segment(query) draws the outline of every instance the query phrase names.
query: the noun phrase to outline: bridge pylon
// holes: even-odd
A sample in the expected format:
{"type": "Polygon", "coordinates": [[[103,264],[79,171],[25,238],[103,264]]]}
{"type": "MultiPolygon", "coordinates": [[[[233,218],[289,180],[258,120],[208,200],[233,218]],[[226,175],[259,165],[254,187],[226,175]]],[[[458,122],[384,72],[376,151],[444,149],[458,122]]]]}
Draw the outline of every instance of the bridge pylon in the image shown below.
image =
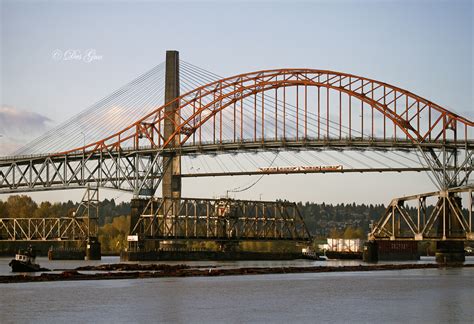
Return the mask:
{"type": "MultiPolygon", "coordinates": [[[[164,112],[166,116],[163,123],[163,134],[164,138],[169,138],[176,132],[176,125],[180,125],[179,114],[179,102],[173,102],[180,94],[179,61],[179,52],[174,50],[168,50],[166,53],[165,68],[165,103],[172,102],[171,104],[167,105],[164,112]]],[[[161,165],[161,174],[162,198],[181,199],[181,156],[174,150],[179,144],[179,134],[173,138],[169,144],[169,150],[157,154],[162,154],[161,165]]],[[[154,189],[144,191],[146,198],[139,198],[144,193],[138,190],[135,194],[131,202],[131,216],[130,231],[131,233],[149,206],[154,206],[154,199],[156,186],[152,185],[149,187],[154,189]]],[[[153,248],[159,248],[160,242],[155,240],[153,248]]],[[[178,210],[173,210],[171,214],[177,214],[178,210]]],[[[140,238],[139,246],[144,245],[140,238]]],[[[165,206],[165,210],[169,210],[169,206],[165,206]]]]}
{"type": "MultiPolygon", "coordinates": [[[[169,138],[176,132],[176,125],[180,125],[179,114],[179,102],[174,100],[180,96],[179,67],[179,51],[166,51],[165,89],[165,103],[174,102],[165,108],[166,117],[164,121],[164,138],[169,138]]],[[[181,157],[174,149],[179,146],[179,135],[175,135],[169,145],[170,150],[163,155],[162,198],[172,198],[177,199],[181,198],[181,157]]]]}

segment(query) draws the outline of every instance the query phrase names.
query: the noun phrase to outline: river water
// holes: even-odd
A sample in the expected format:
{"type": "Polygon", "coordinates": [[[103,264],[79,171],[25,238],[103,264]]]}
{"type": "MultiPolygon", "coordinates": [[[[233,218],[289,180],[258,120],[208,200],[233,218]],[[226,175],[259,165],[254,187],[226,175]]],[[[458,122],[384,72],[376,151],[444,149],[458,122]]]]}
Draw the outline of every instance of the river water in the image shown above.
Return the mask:
{"type": "MultiPolygon", "coordinates": [[[[153,323],[157,322],[172,323],[244,323],[248,322],[275,323],[301,322],[306,323],[328,322],[385,323],[405,322],[410,323],[445,323],[449,322],[474,323],[474,268],[443,268],[392,271],[320,273],[209,277],[163,278],[124,280],[110,280],[0,284],[0,323],[153,323]]],[[[294,261],[192,262],[197,265],[212,265],[226,267],[255,266],[354,265],[359,261],[332,261],[325,263],[302,260],[294,261]]],[[[39,258],[39,262],[43,267],[58,268],[70,268],[95,262],[67,261],[49,261],[39,258]]],[[[0,260],[0,273],[4,275],[8,258],[0,260]]],[[[99,263],[116,263],[119,259],[107,256],[99,263]]],[[[419,262],[434,262],[429,257],[419,262]]],[[[470,257],[468,263],[474,262],[470,257]]]]}

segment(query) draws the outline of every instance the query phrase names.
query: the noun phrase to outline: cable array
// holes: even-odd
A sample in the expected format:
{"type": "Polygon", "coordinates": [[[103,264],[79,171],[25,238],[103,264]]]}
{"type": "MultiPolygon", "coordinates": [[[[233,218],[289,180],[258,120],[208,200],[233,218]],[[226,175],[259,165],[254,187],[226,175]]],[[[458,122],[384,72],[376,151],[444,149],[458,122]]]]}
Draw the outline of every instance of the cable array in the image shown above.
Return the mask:
{"type": "Polygon", "coordinates": [[[146,114],[163,105],[164,101],[164,63],[161,63],[120,88],[73,117],[50,130],[18,150],[13,155],[21,155],[53,153],[67,150],[100,140],[119,131],[146,114]]]}

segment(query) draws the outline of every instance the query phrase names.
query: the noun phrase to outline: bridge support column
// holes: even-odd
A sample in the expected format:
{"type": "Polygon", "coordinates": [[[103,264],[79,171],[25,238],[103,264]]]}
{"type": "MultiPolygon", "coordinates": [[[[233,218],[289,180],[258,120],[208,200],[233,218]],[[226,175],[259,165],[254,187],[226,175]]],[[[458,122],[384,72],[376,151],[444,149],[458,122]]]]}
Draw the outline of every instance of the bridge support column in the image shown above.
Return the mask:
{"type": "MultiPolygon", "coordinates": [[[[163,160],[164,169],[162,181],[162,198],[181,198],[181,157],[175,152],[171,152],[165,156],[163,160]]],[[[166,51],[166,58],[165,85],[165,102],[167,103],[173,101],[180,95],[179,73],[179,51],[166,51]]],[[[165,107],[165,113],[168,117],[164,121],[164,138],[167,139],[174,133],[176,129],[175,125],[179,125],[179,113],[177,110],[179,106],[178,101],[165,107]]],[[[175,136],[170,143],[169,148],[173,149],[179,146],[179,136],[175,136]]]]}
{"type": "Polygon", "coordinates": [[[462,264],[465,260],[464,241],[437,241],[436,244],[436,252],[435,256],[437,264],[451,265],[462,264]]]}
{"type": "Polygon", "coordinates": [[[377,242],[375,241],[368,241],[364,244],[363,251],[363,261],[366,262],[377,262],[378,260],[378,249],[377,242]]]}
{"type": "Polygon", "coordinates": [[[363,259],[366,262],[389,261],[419,260],[420,256],[418,250],[418,241],[398,240],[373,240],[367,242],[364,244],[363,259]]]}
{"type": "MultiPolygon", "coordinates": [[[[179,212],[179,203],[172,205],[175,198],[178,203],[181,198],[181,159],[179,154],[175,151],[171,150],[168,154],[163,157],[162,196],[164,200],[163,212],[169,217],[177,216],[179,212]]],[[[179,51],[166,51],[166,58],[165,83],[165,103],[169,103],[179,97],[180,93],[179,70],[179,51]]],[[[180,125],[178,108],[180,103],[176,102],[165,107],[165,113],[168,117],[164,121],[164,138],[167,139],[176,131],[176,125],[180,125]]],[[[176,241],[166,241],[165,247],[172,249],[182,249],[182,244],[176,241]]],[[[173,138],[169,145],[170,150],[179,146],[179,135],[173,138]]],[[[172,223],[173,233],[176,231],[176,224],[172,223]]]]}
{"type": "Polygon", "coordinates": [[[90,237],[87,242],[86,251],[86,260],[101,260],[101,245],[97,238],[95,237],[90,237]]]}

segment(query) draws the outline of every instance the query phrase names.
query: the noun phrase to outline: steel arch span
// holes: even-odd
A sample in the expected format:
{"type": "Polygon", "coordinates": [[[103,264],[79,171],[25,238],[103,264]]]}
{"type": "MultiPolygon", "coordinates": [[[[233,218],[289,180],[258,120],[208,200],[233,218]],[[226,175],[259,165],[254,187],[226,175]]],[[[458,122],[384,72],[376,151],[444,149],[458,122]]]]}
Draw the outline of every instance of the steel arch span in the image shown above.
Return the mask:
{"type": "Polygon", "coordinates": [[[48,155],[12,157],[0,160],[0,192],[7,192],[75,188],[93,183],[99,186],[131,191],[136,195],[153,194],[160,182],[165,169],[169,167],[164,156],[190,154],[198,152],[212,152],[299,148],[329,148],[402,149],[417,150],[423,156],[440,189],[466,185],[472,172],[474,140],[473,122],[411,92],[382,82],[354,75],[325,70],[305,69],[275,69],[242,74],[208,83],[167,102],[115,134],[81,147],[48,155]],[[166,123],[173,125],[171,135],[165,136],[166,123]]]}
{"type": "Polygon", "coordinates": [[[281,69],[253,72],[222,79],[197,88],[158,108],[119,132],[99,141],[57,154],[66,154],[83,151],[94,152],[106,149],[119,149],[132,146],[137,149],[143,146],[142,141],[154,148],[166,148],[174,140],[178,139],[178,146],[189,145],[203,145],[209,143],[227,143],[232,140],[238,142],[294,139],[357,139],[364,138],[388,140],[408,140],[414,144],[449,142],[468,142],[472,132],[473,122],[411,92],[374,80],[348,74],[323,70],[301,69],[281,69]],[[359,124],[354,123],[353,100],[358,100],[362,105],[363,112],[370,113],[369,125],[364,126],[362,117],[359,124]],[[314,87],[318,90],[317,114],[308,111],[308,87],[314,87]],[[164,138],[163,121],[170,118],[177,128],[172,136],[164,138]],[[330,107],[331,91],[337,92],[339,96],[339,113],[330,107]],[[164,111],[170,106],[177,106],[179,119],[175,120],[164,111]],[[212,135],[203,136],[203,128],[207,121],[212,121],[212,135]],[[244,102],[247,98],[254,101],[254,111],[244,111],[244,102]],[[232,106],[233,123],[229,124],[223,112],[232,106]],[[287,97],[293,97],[296,104],[292,105],[287,103],[287,97]],[[271,90],[276,91],[273,98],[265,93],[271,90]],[[273,106],[265,107],[265,102],[273,102],[273,106]],[[287,92],[289,88],[297,89],[292,94],[287,92]],[[252,121],[251,125],[244,125],[246,120],[252,121]],[[309,125],[310,121],[317,121],[317,125],[309,125]],[[270,127],[274,132],[265,131],[270,127]],[[322,104],[321,97],[327,101],[322,104]],[[322,88],[326,95],[320,93],[322,88]],[[303,93],[298,92],[301,87],[303,93]]]}

